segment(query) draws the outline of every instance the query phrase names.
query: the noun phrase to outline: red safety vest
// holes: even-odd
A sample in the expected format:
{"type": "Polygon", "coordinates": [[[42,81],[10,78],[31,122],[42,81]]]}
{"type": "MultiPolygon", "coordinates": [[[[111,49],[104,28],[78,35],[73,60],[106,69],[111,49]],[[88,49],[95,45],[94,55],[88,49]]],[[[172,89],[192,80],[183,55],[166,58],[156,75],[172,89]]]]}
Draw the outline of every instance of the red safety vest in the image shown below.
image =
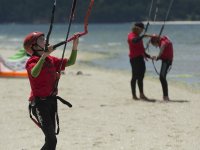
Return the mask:
{"type": "MultiPolygon", "coordinates": [[[[27,70],[30,83],[31,87],[31,94],[29,99],[30,101],[34,99],[34,97],[45,97],[50,96],[54,89],[56,80],[57,80],[58,76],[57,72],[58,72],[60,68],[61,59],[51,56],[49,56],[46,58],[41,71],[37,78],[32,77],[31,72],[32,69],[36,64],[39,60],[41,58],[37,56],[33,56],[31,57],[30,57],[26,64],[26,68],[27,70]]],[[[64,59],[62,65],[61,70],[64,70],[67,62],[67,59],[64,59]]]]}
{"type": "Polygon", "coordinates": [[[144,56],[145,49],[143,43],[143,42],[141,39],[139,42],[135,43],[133,43],[132,39],[133,41],[133,39],[138,37],[138,35],[137,35],[133,32],[132,32],[128,34],[128,38],[129,52],[129,56],[130,58],[134,58],[140,56],[144,56]]]}
{"type": "Polygon", "coordinates": [[[168,60],[173,61],[173,45],[171,41],[170,41],[168,37],[164,36],[163,37],[162,36],[159,44],[159,48],[160,47],[164,46],[165,47],[163,51],[163,52],[159,58],[162,60],[168,60]]]}

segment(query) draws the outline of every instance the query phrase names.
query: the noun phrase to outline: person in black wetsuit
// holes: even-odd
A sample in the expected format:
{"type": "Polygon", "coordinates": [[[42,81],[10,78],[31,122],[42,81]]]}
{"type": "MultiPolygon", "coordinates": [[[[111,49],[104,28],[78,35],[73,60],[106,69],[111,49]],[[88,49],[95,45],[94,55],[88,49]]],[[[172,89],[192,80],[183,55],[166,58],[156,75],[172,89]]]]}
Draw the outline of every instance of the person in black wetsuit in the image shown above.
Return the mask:
{"type": "Polygon", "coordinates": [[[170,100],[168,94],[168,85],[166,77],[168,72],[171,67],[173,59],[173,45],[172,43],[167,36],[163,36],[159,37],[158,35],[154,34],[153,34],[150,41],[153,46],[161,48],[160,49],[159,55],[151,57],[155,60],[161,60],[162,62],[162,63],[159,76],[163,92],[163,99],[164,101],[168,101],[170,100]]]}
{"type": "Polygon", "coordinates": [[[57,95],[59,90],[55,86],[56,82],[60,78],[59,69],[63,70],[67,67],[74,65],[76,61],[78,44],[79,43],[78,36],[73,40],[73,44],[71,54],[69,58],[63,58],[65,59],[55,57],[50,55],[54,50],[52,45],[48,45],[48,51],[45,51],[45,36],[43,32],[31,32],[25,37],[24,42],[24,47],[27,53],[32,56],[28,60],[26,64],[26,68],[28,75],[31,88],[31,93],[29,99],[29,114],[31,119],[40,127],[43,132],[45,136],[45,142],[41,150],[55,150],[57,143],[57,139],[55,131],[56,127],[56,121],[57,123],[57,135],[59,131],[59,123],[57,107],[57,100],[65,101],[57,95]],[[36,120],[33,119],[31,112],[35,116],[36,120]]]}
{"type": "Polygon", "coordinates": [[[129,33],[128,36],[129,54],[130,62],[132,69],[132,74],[131,85],[132,95],[134,100],[139,100],[139,99],[136,94],[136,81],[139,87],[140,99],[144,100],[148,100],[149,99],[145,96],[143,88],[143,81],[146,69],[145,63],[144,59],[151,58],[151,56],[146,53],[145,50],[142,39],[145,37],[151,37],[147,34],[140,36],[144,29],[144,24],[141,22],[137,22],[139,23],[135,23],[132,29],[132,32],[129,33]]]}

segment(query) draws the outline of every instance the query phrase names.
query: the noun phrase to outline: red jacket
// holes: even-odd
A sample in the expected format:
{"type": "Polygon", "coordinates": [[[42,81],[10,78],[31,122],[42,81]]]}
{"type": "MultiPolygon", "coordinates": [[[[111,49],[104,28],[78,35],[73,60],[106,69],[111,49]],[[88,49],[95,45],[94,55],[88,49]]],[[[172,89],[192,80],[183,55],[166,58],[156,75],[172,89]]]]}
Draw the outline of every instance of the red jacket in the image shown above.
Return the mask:
{"type": "Polygon", "coordinates": [[[160,47],[164,46],[165,47],[160,57],[159,58],[159,59],[164,60],[168,60],[173,61],[173,47],[172,43],[169,39],[168,37],[164,36],[163,37],[162,36],[159,44],[159,48],[160,47]]]}
{"type": "MultiPolygon", "coordinates": [[[[51,56],[49,56],[46,58],[41,71],[38,77],[34,78],[33,76],[32,78],[31,71],[32,69],[36,64],[39,60],[41,58],[37,56],[33,56],[31,57],[30,57],[26,64],[26,70],[27,70],[30,83],[31,87],[31,94],[29,100],[33,100],[34,97],[45,97],[50,96],[55,86],[55,82],[58,77],[57,73],[59,70],[61,59],[51,56]]],[[[63,61],[62,68],[60,69],[64,70],[65,68],[65,64],[67,63],[67,59],[64,59],[63,61]]]]}
{"type": "Polygon", "coordinates": [[[139,42],[135,43],[133,43],[133,39],[139,37],[139,35],[137,35],[133,32],[132,32],[128,34],[128,39],[129,51],[129,55],[130,59],[133,58],[140,56],[144,56],[145,50],[143,43],[143,42],[141,39],[139,42]]]}

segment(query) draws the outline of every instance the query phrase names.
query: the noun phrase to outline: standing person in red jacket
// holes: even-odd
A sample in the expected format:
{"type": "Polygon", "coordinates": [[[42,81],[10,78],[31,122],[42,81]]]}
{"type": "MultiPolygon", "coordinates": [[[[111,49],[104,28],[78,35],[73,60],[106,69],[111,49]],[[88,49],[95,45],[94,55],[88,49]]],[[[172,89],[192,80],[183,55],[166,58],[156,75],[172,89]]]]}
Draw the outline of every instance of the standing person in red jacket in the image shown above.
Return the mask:
{"type": "MultiPolygon", "coordinates": [[[[76,61],[78,42],[78,36],[73,42],[72,51],[69,59],[65,58],[63,60],[59,58],[49,55],[54,51],[52,45],[49,45],[46,53],[44,50],[45,46],[45,42],[44,33],[40,32],[32,32],[25,37],[24,42],[24,47],[27,53],[31,56],[26,64],[26,70],[27,70],[31,88],[31,92],[29,100],[31,105],[29,107],[31,106],[30,113],[31,111],[36,118],[38,122],[38,126],[40,126],[45,136],[45,143],[41,149],[42,150],[55,150],[56,148],[57,140],[55,131],[56,121],[56,117],[58,124],[57,103],[57,99],[61,98],[57,95],[58,91],[55,87],[56,82],[59,77],[58,73],[60,69],[63,70],[67,67],[73,65],[76,61]]],[[[31,117],[31,112],[30,115],[31,117]]]]}
{"type": "Polygon", "coordinates": [[[147,35],[142,35],[141,37],[141,33],[142,33],[144,29],[144,24],[141,22],[137,22],[139,23],[135,23],[132,29],[132,32],[129,33],[128,36],[129,54],[130,62],[132,69],[132,75],[131,84],[132,96],[134,100],[139,100],[139,99],[136,94],[136,81],[139,87],[140,99],[144,100],[148,100],[149,99],[145,96],[143,88],[143,81],[146,69],[145,63],[144,59],[150,58],[150,54],[149,56],[145,51],[145,49],[143,43],[143,38],[149,36],[147,35]]]}
{"type": "Polygon", "coordinates": [[[163,94],[163,100],[168,101],[170,100],[168,94],[168,85],[166,77],[169,69],[171,67],[173,59],[173,45],[172,43],[167,36],[158,37],[160,36],[153,34],[150,41],[153,46],[161,48],[160,49],[159,55],[151,57],[155,60],[161,60],[162,62],[161,68],[160,71],[160,81],[162,86],[163,94]]]}

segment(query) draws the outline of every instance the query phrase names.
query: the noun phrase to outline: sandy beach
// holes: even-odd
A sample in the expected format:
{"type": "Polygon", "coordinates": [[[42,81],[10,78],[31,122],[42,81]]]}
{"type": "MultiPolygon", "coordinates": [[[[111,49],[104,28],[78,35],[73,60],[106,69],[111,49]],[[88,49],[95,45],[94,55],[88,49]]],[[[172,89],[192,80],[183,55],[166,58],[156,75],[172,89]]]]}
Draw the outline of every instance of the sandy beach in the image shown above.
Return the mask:
{"type": "MultiPolygon", "coordinates": [[[[59,84],[59,95],[72,103],[73,107],[69,108],[59,102],[59,108],[60,126],[61,130],[58,136],[57,150],[200,150],[200,94],[169,82],[169,91],[172,102],[163,102],[162,97],[161,85],[158,79],[152,79],[147,76],[144,81],[144,89],[147,97],[155,99],[156,102],[135,101],[131,99],[130,79],[131,74],[127,72],[101,69],[81,64],[81,60],[87,59],[80,51],[78,61],[74,66],[66,69],[65,74],[61,78],[59,84]],[[79,70],[84,74],[77,75],[79,70]]],[[[0,150],[39,150],[44,142],[44,136],[40,129],[30,120],[28,112],[28,99],[30,88],[28,79],[6,78],[0,78],[0,82],[1,88],[0,93],[1,97],[0,106],[0,113],[1,117],[0,122],[0,150]]]]}

